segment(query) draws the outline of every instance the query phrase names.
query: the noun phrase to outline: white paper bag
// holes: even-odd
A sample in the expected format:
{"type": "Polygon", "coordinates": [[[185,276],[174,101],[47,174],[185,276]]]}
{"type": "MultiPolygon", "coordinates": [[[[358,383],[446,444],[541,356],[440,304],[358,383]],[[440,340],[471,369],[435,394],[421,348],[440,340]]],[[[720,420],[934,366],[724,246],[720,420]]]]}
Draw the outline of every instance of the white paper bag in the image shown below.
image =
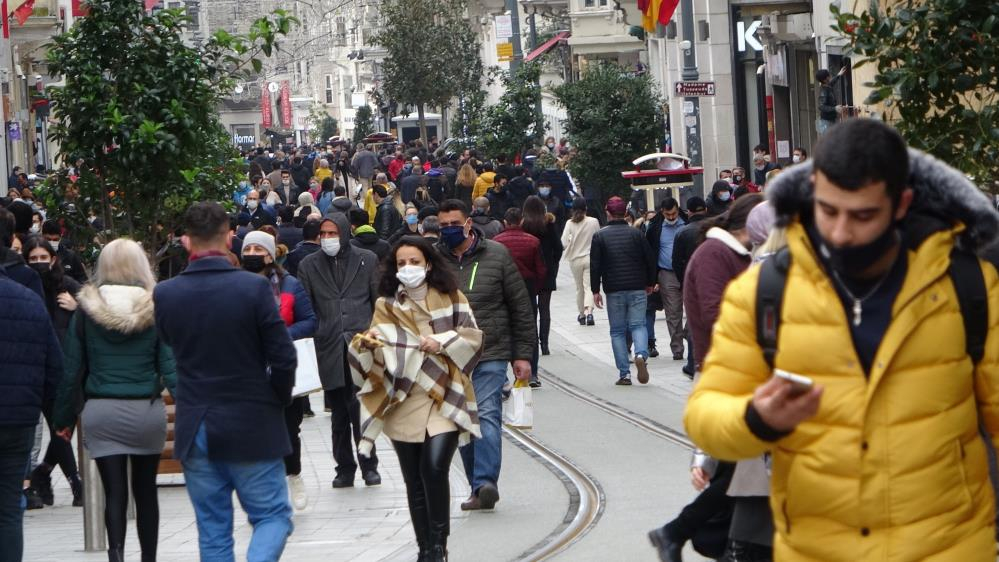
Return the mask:
{"type": "Polygon", "coordinates": [[[304,338],[294,341],[297,354],[298,365],[297,365],[295,385],[291,394],[295,397],[303,396],[323,389],[319,375],[319,371],[314,342],[314,338],[304,338]]]}
{"type": "Polygon", "coordinates": [[[510,396],[504,404],[503,413],[504,423],[510,427],[521,429],[531,429],[533,426],[533,401],[532,390],[527,381],[517,380],[511,390],[510,396]]]}

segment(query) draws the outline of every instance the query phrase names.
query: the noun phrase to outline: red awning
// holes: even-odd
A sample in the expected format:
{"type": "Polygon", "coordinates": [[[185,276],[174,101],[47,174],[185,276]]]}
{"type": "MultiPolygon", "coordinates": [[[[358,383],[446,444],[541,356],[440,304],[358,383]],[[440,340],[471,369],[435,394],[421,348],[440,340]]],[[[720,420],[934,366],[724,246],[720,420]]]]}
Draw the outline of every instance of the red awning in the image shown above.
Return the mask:
{"type": "Polygon", "coordinates": [[[570,31],[564,31],[559,33],[526,55],[524,60],[529,62],[537,58],[546,53],[554,47],[561,41],[568,38],[570,35],[570,31]]]}

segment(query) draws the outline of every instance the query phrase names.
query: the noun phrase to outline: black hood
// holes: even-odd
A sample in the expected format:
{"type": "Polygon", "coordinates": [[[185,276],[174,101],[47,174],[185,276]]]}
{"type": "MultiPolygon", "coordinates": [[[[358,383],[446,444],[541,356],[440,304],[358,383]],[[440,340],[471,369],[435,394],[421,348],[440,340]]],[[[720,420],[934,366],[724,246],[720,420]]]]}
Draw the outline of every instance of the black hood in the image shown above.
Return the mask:
{"type": "MultiPolygon", "coordinates": [[[[999,213],[988,197],[960,172],[932,156],[918,150],[909,148],[910,175],[908,183],[915,193],[913,203],[902,225],[908,243],[915,247],[933,233],[952,228],[960,221],[965,227],[958,240],[962,248],[981,254],[994,243],[999,232],[999,213]]],[[[769,183],[765,193],[774,206],[779,226],[787,226],[800,217],[809,222],[813,211],[812,161],[808,160],[784,171],[769,183]]]]}

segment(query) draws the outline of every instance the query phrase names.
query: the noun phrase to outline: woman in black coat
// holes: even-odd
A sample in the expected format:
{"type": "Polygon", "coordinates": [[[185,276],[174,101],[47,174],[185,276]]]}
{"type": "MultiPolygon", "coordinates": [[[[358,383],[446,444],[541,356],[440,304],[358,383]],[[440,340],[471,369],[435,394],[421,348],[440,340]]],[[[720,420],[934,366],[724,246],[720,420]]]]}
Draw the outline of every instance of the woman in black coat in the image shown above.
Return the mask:
{"type": "MultiPolygon", "coordinates": [[[[45,303],[59,340],[62,344],[71,319],[78,305],[76,299],[81,287],[75,280],[64,275],[62,265],[50,243],[38,235],[32,235],[23,242],[22,254],[29,267],[35,270],[41,278],[45,294],[45,303]]],[[[52,427],[53,401],[43,404],[42,412],[50,429],[50,439],[43,461],[30,473],[30,486],[27,492],[29,504],[39,507],[39,499],[43,505],[54,505],[54,496],[50,474],[56,465],[61,468],[72,489],[74,506],[82,506],[82,486],[74,453],[71,444],[56,436],[52,427]]]]}
{"type": "Polygon", "coordinates": [[[559,265],[563,251],[555,216],[547,211],[546,204],[540,197],[533,195],[528,197],[524,204],[522,226],[524,230],[540,239],[542,258],[547,269],[546,277],[538,296],[538,311],[540,319],[539,328],[539,338],[542,355],[549,355],[549,337],[551,321],[550,309],[552,293],[556,288],[556,282],[559,265]]]}

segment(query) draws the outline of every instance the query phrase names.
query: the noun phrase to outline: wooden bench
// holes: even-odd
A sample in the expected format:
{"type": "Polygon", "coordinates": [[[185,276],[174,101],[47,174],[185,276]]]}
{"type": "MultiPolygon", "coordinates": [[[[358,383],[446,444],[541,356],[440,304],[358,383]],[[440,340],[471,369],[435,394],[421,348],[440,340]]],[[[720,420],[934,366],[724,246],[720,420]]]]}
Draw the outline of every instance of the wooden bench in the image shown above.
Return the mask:
{"type": "Polygon", "coordinates": [[[173,458],[174,447],[175,407],[172,397],[164,390],[163,397],[167,415],[167,432],[166,441],[159,465],[158,470],[158,474],[178,474],[182,473],[182,468],[181,463],[173,458]]]}

